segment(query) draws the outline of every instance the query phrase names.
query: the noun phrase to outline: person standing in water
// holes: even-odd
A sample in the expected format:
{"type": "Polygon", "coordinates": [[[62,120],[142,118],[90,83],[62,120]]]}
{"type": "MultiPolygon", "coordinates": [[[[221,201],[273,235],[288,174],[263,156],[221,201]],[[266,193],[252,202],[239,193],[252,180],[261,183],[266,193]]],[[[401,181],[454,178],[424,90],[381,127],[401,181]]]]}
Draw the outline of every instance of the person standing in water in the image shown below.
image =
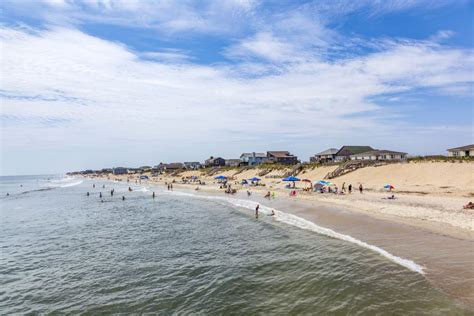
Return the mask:
{"type": "Polygon", "coordinates": [[[122,196],[122,200],[125,201],[125,196],[122,196]]]}
{"type": "Polygon", "coordinates": [[[90,193],[88,192],[87,191],[86,196],[90,196],[90,193]]]}
{"type": "Polygon", "coordinates": [[[99,197],[102,198],[102,193],[100,191],[99,197]]]}
{"type": "Polygon", "coordinates": [[[114,189],[113,188],[110,192],[110,193],[112,197],[114,193],[114,189]]]}
{"type": "Polygon", "coordinates": [[[95,188],[95,184],[93,184],[93,188],[95,188]]]}
{"type": "Polygon", "coordinates": [[[259,205],[258,203],[255,209],[255,215],[256,219],[258,219],[259,213],[259,205]]]}
{"type": "Polygon", "coordinates": [[[155,194],[154,190],[152,195],[153,199],[155,199],[155,194]]]}

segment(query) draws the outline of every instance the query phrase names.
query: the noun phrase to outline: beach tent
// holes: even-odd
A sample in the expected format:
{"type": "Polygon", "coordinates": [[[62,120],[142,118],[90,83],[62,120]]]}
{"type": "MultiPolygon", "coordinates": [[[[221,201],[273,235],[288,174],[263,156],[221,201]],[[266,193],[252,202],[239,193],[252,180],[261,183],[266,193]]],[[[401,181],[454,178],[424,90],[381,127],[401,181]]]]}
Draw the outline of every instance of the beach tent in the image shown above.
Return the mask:
{"type": "Polygon", "coordinates": [[[261,179],[257,177],[254,177],[247,180],[253,181],[257,181],[257,182],[261,180],[261,179]]]}
{"type": "Polygon", "coordinates": [[[290,177],[283,178],[282,181],[286,181],[293,182],[293,187],[295,187],[295,183],[296,181],[300,181],[300,179],[293,176],[288,176],[290,177]]]}

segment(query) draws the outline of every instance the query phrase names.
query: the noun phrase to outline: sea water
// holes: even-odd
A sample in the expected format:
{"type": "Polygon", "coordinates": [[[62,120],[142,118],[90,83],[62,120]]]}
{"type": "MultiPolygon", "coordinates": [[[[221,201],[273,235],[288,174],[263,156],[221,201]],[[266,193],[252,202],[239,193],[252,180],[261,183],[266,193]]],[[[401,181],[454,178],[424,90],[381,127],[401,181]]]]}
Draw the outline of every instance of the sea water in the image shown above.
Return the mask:
{"type": "Polygon", "coordinates": [[[262,204],[259,219],[254,218],[253,202],[223,197],[207,197],[188,193],[170,192],[162,187],[57,176],[0,177],[0,250],[0,313],[105,313],[254,314],[312,314],[363,315],[381,314],[410,315],[464,315],[470,312],[430,285],[423,275],[423,269],[414,262],[393,256],[381,249],[309,222],[280,210],[274,218],[262,204]]]}

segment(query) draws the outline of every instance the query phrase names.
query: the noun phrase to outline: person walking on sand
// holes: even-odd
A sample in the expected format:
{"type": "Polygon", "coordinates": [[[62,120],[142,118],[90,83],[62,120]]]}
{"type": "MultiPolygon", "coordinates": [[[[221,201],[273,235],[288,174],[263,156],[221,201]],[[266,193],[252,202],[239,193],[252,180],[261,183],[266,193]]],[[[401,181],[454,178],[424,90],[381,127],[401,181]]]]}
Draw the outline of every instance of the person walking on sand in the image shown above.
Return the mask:
{"type": "Polygon", "coordinates": [[[345,193],[345,183],[344,181],[341,188],[341,192],[345,193]]]}
{"type": "Polygon", "coordinates": [[[349,184],[348,189],[349,194],[353,193],[352,192],[352,184],[349,184]]]}
{"type": "Polygon", "coordinates": [[[259,205],[258,203],[255,209],[255,215],[256,219],[258,219],[259,213],[259,205]]]}
{"type": "Polygon", "coordinates": [[[362,195],[363,191],[363,187],[362,184],[360,184],[359,189],[359,190],[362,195]]]}

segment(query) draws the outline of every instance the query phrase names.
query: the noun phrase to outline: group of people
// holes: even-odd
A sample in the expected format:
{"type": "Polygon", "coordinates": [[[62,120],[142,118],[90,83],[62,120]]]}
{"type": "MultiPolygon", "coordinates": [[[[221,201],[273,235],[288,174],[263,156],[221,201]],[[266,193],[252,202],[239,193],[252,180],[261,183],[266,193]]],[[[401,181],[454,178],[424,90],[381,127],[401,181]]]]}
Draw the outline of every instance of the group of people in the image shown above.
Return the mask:
{"type": "MultiPolygon", "coordinates": [[[[259,212],[260,206],[258,203],[255,209],[255,216],[257,220],[259,217],[259,212]]],[[[271,214],[268,215],[270,216],[276,216],[274,209],[273,211],[272,209],[271,214]]]]}
{"type": "MultiPolygon", "coordinates": [[[[115,192],[115,190],[113,187],[110,191],[110,196],[113,197],[115,192]]],[[[99,198],[100,198],[102,203],[104,202],[102,192],[99,192],[99,198]]],[[[156,195],[154,191],[152,193],[152,198],[155,199],[156,195]]],[[[133,190],[130,186],[128,189],[129,192],[132,192],[133,190]]],[[[90,191],[86,192],[86,196],[90,196],[90,191]]],[[[126,199],[125,196],[122,196],[122,200],[124,201],[126,199]]],[[[168,185],[168,190],[170,190],[170,185],[168,185]]],[[[94,189],[96,187],[94,183],[93,186],[94,189]]],[[[101,187],[104,188],[105,188],[105,184],[101,187]]],[[[171,191],[172,189],[172,184],[171,186],[171,191]]]]}

